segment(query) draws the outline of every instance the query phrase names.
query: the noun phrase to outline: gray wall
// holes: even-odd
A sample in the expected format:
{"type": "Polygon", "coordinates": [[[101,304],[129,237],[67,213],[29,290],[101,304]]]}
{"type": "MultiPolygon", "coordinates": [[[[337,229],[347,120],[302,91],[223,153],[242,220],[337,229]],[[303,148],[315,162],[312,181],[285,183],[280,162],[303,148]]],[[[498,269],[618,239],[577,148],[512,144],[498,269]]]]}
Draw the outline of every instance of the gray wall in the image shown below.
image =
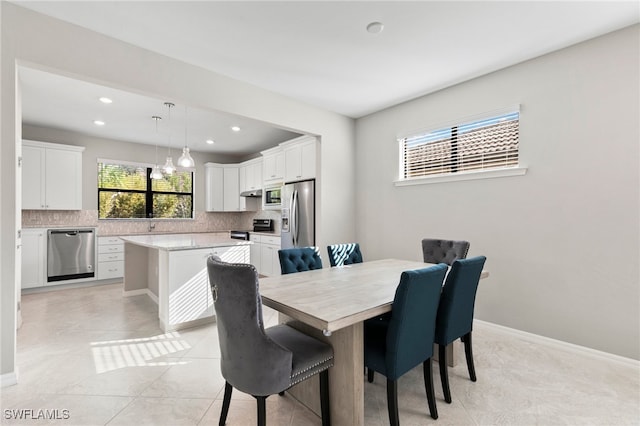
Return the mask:
{"type": "Polygon", "coordinates": [[[470,240],[470,255],[486,255],[490,278],[482,281],[475,306],[478,319],[640,360],[639,295],[639,115],[639,26],[637,25],[441,91],[357,120],[356,143],[357,237],[368,260],[392,256],[421,260],[420,240],[426,236],[470,240]],[[521,163],[530,168],[525,176],[402,187],[392,185],[398,174],[397,134],[507,106],[521,103],[520,138],[521,163]]]}
{"type": "Polygon", "coordinates": [[[317,206],[317,229],[320,246],[336,240],[353,239],[355,234],[354,195],[354,124],[353,120],[211,72],[24,9],[11,3],[0,2],[0,16],[2,29],[1,82],[0,210],[0,248],[2,255],[0,266],[0,359],[0,377],[13,377],[15,370],[16,287],[19,277],[20,255],[16,233],[20,226],[20,187],[16,165],[21,148],[21,123],[19,103],[19,89],[16,80],[18,64],[116,88],[206,109],[218,110],[259,120],[286,128],[320,136],[319,199],[317,206]]]}

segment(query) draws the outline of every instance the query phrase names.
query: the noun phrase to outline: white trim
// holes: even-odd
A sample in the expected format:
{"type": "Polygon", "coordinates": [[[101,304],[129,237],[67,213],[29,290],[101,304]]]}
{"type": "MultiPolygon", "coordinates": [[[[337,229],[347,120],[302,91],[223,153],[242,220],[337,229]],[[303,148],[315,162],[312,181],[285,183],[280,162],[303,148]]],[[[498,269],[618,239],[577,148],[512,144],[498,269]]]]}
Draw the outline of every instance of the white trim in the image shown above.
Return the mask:
{"type": "Polygon", "coordinates": [[[18,382],[18,376],[17,369],[13,372],[0,375],[0,388],[4,388],[10,386],[16,385],[18,382]]]}
{"type": "Polygon", "coordinates": [[[519,166],[500,169],[489,169],[476,171],[453,173],[444,175],[430,176],[425,177],[394,181],[394,186],[404,186],[428,184],[435,184],[439,183],[472,180],[495,178],[503,177],[520,176],[525,175],[528,169],[527,167],[519,166]]]}
{"type": "Polygon", "coordinates": [[[151,289],[146,288],[145,289],[127,290],[123,290],[123,296],[126,297],[131,297],[141,295],[146,295],[150,297],[157,305],[158,303],[158,297],[149,290],[151,289]]]}
{"type": "Polygon", "coordinates": [[[606,361],[612,362],[637,369],[640,369],[640,360],[633,359],[590,348],[543,336],[500,325],[476,319],[473,322],[491,329],[496,332],[512,336],[526,341],[575,353],[606,361]]]}

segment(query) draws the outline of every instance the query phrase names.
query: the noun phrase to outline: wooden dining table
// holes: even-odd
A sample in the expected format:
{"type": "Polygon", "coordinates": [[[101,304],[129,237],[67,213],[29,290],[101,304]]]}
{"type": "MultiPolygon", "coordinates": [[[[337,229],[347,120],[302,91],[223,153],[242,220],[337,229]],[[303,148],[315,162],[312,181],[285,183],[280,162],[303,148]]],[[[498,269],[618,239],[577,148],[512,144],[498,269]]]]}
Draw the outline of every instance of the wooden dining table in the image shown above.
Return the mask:
{"type": "MultiPolygon", "coordinates": [[[[334,351],[334,365],[329,371],[329,387],[332,424],[349,426],[364,425],[364,366],[363,321],[390,311],[401,273],[406,270],[421,269],[432,265],[421,262],[393,259],[381,259],[362,263],[270,277],[260,279],[260,290],[263,304],[278,311],[281,322],[285,322],[302,331],[331,344],[334,351]]],[[[320,414],[319,380],[315,377],[291,388],[288,392],[316,413],[320,414]]],[[[488,272],[483,271],[482,278],[488,276],[488,272]]]]}

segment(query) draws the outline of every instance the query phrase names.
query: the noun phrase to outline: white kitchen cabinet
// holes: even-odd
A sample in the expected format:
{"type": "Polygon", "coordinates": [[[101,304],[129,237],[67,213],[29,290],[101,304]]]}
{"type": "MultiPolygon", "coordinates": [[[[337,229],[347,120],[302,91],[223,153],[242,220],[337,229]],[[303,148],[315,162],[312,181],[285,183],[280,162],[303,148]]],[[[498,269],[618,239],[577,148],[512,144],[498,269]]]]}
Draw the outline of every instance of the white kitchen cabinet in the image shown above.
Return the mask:
{"type": "Polygon", "coordinates": [[[24,140],[22,148],[22,209],[33,210],[47,209],[52,210],[82,210],[82,153],[85,147],[72,146],[24,140]]]}
{"type": "Polygon", "coordinates": [[[240,195],[239,172],[239,167],[225,167],[223,170],[223,211],[240,211],[240,195]]]}
{"type": "Polygon", "coordinates": [[[46,240],[47,230],[38,228],[30,228],[21,230],[21,259],[21,289],[40,287],[46,285],[45,271],[46,259],[46,240]]]}
{"type": "Polygon", "coordinates": [[[244,186],[241,187],[241,191],[251,191],[260,189],[263,187],[262,182],[262,168],[263,166],[262,159],[255,159],[240,164],[245,172],[245,179],[244,186]]]}
{"type": "Polygon", "coordinates": [[[105,236],[103,237],[98,237],[98,263],[97,278],[98,280],[124,278],[124,243],[118,236],[105,236]]]}
{"type": "Polygon", "coordinates": [[[278,251],[280,248],[280,237],[254,234],[250,234],[250,240],[255,243],[251,247],[251,262],[256,268],[260,274],[265,276],[280,275],[281,271],[278,255],[278,251]]]}
{"type": "MultiPolygon", "coordinates": [[[[248,191],[255,191],[262,188],[262,159],[258,158],[244,162],[239,164],[240,186],[240,193],[248,191]]],[[[255,211],[259,209],[259,203],[256,198],[240,197],[240,211],[255,211]]]]}
{"type": "Polygon", "coordinates": [[[259,235],[250,233],[250,241],[254,243],[250,245],[250,264],[254,265],[254,266],[259,273],[262,271],[261,260],[261,236],[259,235]]]}
{"type": "Polygon", "coordinates": [[[315,137],[305,136],[280,144],[283,148],[284,156],[284,181],[289,182],[316,178],[316,153],[317,145],[315,137]]]}
{"type": "Polygon", "coordinates": [[[224,192],[223,177],[224,176],[222,167],[217,167],[210,163],[205,163],[205,210],[209,212],[218,211],[223,211],[223,205],[224,201],[223,196],[224,192]]]}
{"type": "Polygon", "coordinates": [[[284,167],[285,162],[283,149],[279,146],[262,152],[263,158],[263,184],[266,185],[278,184],[283,182],[284,178],[284,167]]]}
{"type": "Polygon", "coordinates": [[[205,163],[205,211],[211,212],[232,211],[240,211],[240,175],[238,166],[235,164],[231,165],[227,164],[205,163]]]}

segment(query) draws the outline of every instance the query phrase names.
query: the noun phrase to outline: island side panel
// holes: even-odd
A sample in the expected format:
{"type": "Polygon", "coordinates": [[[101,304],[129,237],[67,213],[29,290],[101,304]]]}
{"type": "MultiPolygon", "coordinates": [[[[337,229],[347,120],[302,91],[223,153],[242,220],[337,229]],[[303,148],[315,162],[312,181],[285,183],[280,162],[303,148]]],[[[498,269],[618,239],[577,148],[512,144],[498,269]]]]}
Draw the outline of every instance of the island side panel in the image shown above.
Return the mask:
{"type": "Polygon", "coordinates": [[[157,304],[159,300],[159,286],[160,254],[160,250],[156,249],[148,248],[148,262],[147,269],[148,273],[147,278],[147,286],[151,294],[149,294],[150,297],[154,298],[157,304]]]}
{"type": "Polygon", "coordinates": [[[125,242],[125,262],[124,285],[124,291],[125,295],[130,295],[145,294],[148,287],[148,248],[125,242]]]}

